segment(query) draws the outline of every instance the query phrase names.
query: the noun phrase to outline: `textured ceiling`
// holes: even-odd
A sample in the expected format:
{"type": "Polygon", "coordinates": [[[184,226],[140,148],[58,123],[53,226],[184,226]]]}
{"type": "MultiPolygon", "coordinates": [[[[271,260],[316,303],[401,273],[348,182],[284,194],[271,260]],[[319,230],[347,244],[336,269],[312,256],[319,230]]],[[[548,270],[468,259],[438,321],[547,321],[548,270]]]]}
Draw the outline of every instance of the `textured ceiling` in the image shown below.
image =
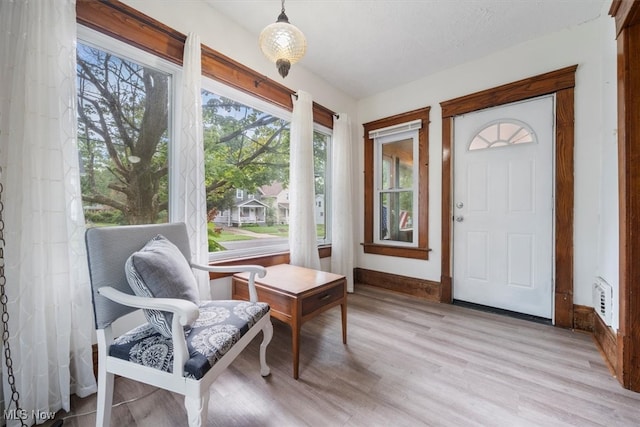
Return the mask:
{"type": "MultiPolygon", "coordinates": [[[[291,69],[294,74],[296,66],[301,65],[357,100],[534,38],[598,18],[606,0],[288,0],[285,4],[286,12],[291,22],[300,28],[307,37],[308,48],[306,56],[291,69]]],[[[222,14],[236,22],[257,38],[262,29],[276,19],[281,7],[280,0],[208,0],[209,4],[222,14]]]]}

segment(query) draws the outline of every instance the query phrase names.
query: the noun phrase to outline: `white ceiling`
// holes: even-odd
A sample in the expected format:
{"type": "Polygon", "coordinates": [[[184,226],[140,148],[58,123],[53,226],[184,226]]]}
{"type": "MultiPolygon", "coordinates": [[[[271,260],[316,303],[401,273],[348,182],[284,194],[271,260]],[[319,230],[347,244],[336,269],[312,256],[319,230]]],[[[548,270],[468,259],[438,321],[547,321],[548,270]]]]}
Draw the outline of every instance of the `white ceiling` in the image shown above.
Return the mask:
{"type": "MultiPolygon", "coordinates": [[[[597,18],[603,10],[605,0],[287,0],[284,5],[290,22],[300,28],[307,37],[308,48],[306,56],[289,72],[294,74],[296,66],[302,66],[356,99],[360,99],[531,39],[597,18]]],[[[257,37],[264,27],[276,20],[281,8],[281,0],[208,0],[210,5],[257,37]]]]}

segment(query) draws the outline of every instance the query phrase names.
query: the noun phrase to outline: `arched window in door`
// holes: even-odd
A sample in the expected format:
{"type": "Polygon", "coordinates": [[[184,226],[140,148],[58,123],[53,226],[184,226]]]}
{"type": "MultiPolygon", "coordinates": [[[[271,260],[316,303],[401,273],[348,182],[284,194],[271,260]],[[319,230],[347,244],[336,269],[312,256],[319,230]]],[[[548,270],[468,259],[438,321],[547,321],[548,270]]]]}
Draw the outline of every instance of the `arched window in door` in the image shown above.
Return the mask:
{"type": "Polygon", "coordinates": [[[518,145],[516,144],[536,143],[536,138],[535,133],[526,123],[512,119],[507,120],[502,120],[491,122],[483,126],[475,135],[471,140],[469,146],[469,151],[500,147],[518,145]]]}

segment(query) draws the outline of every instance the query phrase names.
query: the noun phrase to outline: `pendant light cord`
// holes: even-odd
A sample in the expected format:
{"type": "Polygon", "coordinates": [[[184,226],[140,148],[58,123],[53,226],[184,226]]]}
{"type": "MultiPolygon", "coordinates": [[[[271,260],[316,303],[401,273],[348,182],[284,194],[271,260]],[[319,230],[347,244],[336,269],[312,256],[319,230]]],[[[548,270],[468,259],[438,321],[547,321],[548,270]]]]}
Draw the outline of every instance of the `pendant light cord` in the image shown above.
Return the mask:
{"type": "MultiPolygon", "coordinates": [[[[2,343],[4,351],[5,363],[7,370],[7,381],[11,390],[11,397],[8,407],[14,406],[15,419],[19,419],[22,427],[28,427],[24,420],[28,417],[26,411],[20,408],[19,401],[20,395],[16,388],[14,371],[9,340],[10,336],[8,327],[9,317],[7,306],[8,300],[6,290],[5,263],[4,251],[5,245],[4,231],[5,227],[3,214],[4,210],[4,205],[2,197],[3,191],[3,185],[0,181],[0,301],[2,308],[1,320],[2,324],[2,343]]],[[[0,178],[2,174],[2,170],[0,167],[0,178]]],[[[4,414],[10,413],[5,409],[4,414]]]]}

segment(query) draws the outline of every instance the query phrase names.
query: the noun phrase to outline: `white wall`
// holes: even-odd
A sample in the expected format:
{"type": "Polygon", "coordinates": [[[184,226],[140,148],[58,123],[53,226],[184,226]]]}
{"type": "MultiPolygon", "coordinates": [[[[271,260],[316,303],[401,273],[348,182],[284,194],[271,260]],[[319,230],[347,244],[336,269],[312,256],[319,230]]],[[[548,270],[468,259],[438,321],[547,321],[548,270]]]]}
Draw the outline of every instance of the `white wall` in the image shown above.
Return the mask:
{"type": "MultiPolygon", "coordinates": [[[[575,155],[574,304],[591,305],[591,285],[597,272],[598,258],[598,213],[600,209],[599,190],[601,181],[609,187],[609,179],[600,178],[603,135],[611,135],[612,129],[605,130],[602,115],[607,112],[607,117],[615,118],[615,108],[603,107],[603,97],[616,96],[607,73],[607,81],[603,78],[603,52],[608,52],[615,43],[612,31],[602,40],[609,27],[610,17],[604,16],[597,20],[539,38],[413,82],[358,102],[359,142],[364,134],[360,124],[425,106],[431,106],[429,136],[429,246],[432,250],[429,261],[414,260],[366,254],[358,248],[357,267],[439,281],[441,272],[441,187],[442,135],[440,102],[572,65],[578,64],[575,93],[575,155]]],[[[359,147],[359,171],[363,170],[363,148],[359,147]]],[[[358,173],[358,189],[363,192],[363,175],[358,173]]],[[[364,217],[363,208],[360,204],[359,218],[364,217]]],[[[359,242],[363,241],[363,230],[359,230],[359,242]]],[[[607,126],[612,125],[607,118],[607,126]]],[[[611,168],[607,166],[608,175],[611,168]]]]}
{"type": "MultiPolygon", "coordinates": [[[[598,246],[598,260],[596,274],[601,277],[613,287],[612,326],[616,331],[619,324],[619,227],[618,156],[617,125],[617,53],[616,44],[612,42],[615,32],[614,19],[602,19],[600,22],[603,83],[602,90],[602,116],[601,153],[600,184],[599,192],[600,200],[598,246]]],[[[604,14],[607,5],[602,6],[604,14]]]]}
{"type": "Polygon", "coordinates": [[[259,49],[257,38],[232,21],[220,14],[205,2],[199,1],[186,1],[180,2],[178,7],[175,2],[151,0],[124,0],[123,2],[174,29],[184,34],[191,32],[200,35],[201,43],[286,86],[295,91],[302,90],[311,94],[314,101],[336,112],[342,112],[354,117],[356,104],[354,99],[338,90],[299,64],[293,65],[289,74],[285,80],[278,74],[275,65],[267,60],[259,49]]]}
{"type": "Polygon", "coordinates": [[[279,76],[273,64],[267,61],[259,51],[255,37],[217,13],[214,9],[200,2],[181,2],[179,12],[171,2],[144,0],[123,0],[129,5],[185,34],[192,31],[200,35],[202,43],[295,90],[304,90],[313,95],[315,101],[335,111],[350,114],[354,124],[354,148],[358,164],[354,171],[354,179],[358,184],[359,194],[363,194],[363,168],[362,123],[426,106],[431,106],[430,139],[429,232],[430,260],[424,261],[364,254],[359,244],[365,238],[360,220],[364,215],[361,202],[356,213],[356,266],[368,269],[439,281],[441,253],[441,111],[439,102],[568,66],[578,64],[575,95],[576,104],[575,139],[574,304],[591,305],[591,286],[596,275],[601,275],[617,289],[617,164],[613,152],[615,148],[615,44],[612,21],[604,9],[599,19],[533,40],[394,89],[356,102],[297,63],[285,80],[279,76]]]}

